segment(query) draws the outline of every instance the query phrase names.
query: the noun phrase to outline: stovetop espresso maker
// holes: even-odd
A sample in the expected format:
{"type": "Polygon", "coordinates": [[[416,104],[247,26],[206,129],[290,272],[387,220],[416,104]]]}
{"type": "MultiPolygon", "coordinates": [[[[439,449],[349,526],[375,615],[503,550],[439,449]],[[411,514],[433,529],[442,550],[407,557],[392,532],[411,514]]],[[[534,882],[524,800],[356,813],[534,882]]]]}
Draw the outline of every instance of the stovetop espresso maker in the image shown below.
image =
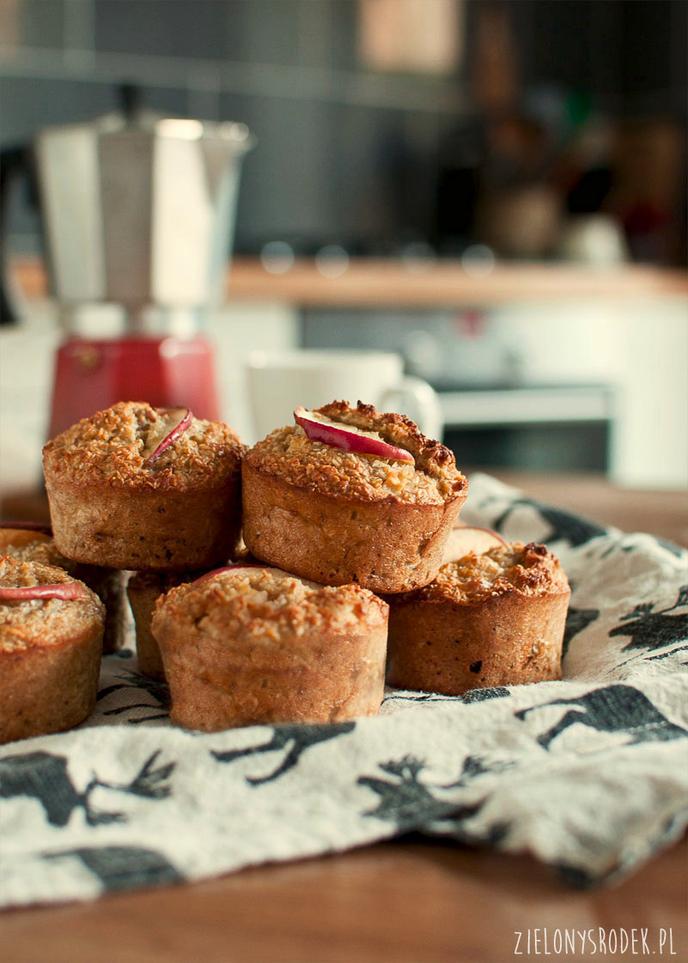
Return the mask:
{"type": "Polygon", "coordinates": [[[33,144],[34,168],[39,191],[47,264],[64,337],[56,356],[49,434],[50,438],[80,418],[121,400],[144,400],[156,406],[189,407],[197,417],[216,419],[219,413],[212,348],[200,332],[207,311],[222,300],[233,233],[241,160],[254,141],[244,124],[203,122],[193,119],[162,117],[139,107],[130,91],[125,91],[124,110],[86,122],[40,130],[33,144]],[[116,305],[120,326],[116,337],[93,335],[104,305],[116,305]]]}

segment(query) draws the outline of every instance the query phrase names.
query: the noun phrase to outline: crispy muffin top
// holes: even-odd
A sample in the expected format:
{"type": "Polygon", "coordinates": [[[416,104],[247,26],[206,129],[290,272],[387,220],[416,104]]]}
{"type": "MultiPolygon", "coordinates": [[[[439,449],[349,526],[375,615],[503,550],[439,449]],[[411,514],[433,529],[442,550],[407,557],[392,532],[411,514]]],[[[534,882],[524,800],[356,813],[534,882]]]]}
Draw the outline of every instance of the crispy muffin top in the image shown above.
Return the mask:
{"type": "MultiPolygon", "coordinates": [[[[67,600],[55,599],[43,599],[12,601],[0,601],[0,654],[20,652],[33,647],[45,647],[62,643],[103,625],[105,613],[104,605],[91,590],[79,583],[87,591],[83,598],[67,600]]],[[[37,562],[28,562],[6,556],[0,556],[0,587],[15,587],[78,582],[61,568],[47,565],[37,562]]]]}
{"type": "Polygon", "coordinates": [[[44,467],[54,479],[62,478],[66,481],[83,486],[106,484],[112,487],[127,490],[166,490],[183,491],[221,487],[237,475],[244,447],[232,429],[222,422],[213,422],[192,418],[190,427],[178,436],[169,447],[152,462],[146,460],[180,420],[182,410],[157,408],[142,402],[120,402],[77,423],[47,443],[43,450],[44,467]]]}
{"type": "Polygon", "coordinates": [[[279,643],[284,634],[289,638],[328,633],[342,634],[369,629],[385,623],[388,615],[388,605],[368,590],[354,584],[336,587],[324,587],[270,567],[248,566],[221,570],[192,583],[184,584],[172,589],[157,601],[152,624],[153,633],[158,640],[167,633],[188,638],[209,637],[224,646],[230,646],[238,639],[246,640],[258,650],[261,645],[279,643]]]}
{"type": "Polygon", "coordinates": [[[393,501],[420,504],[442,504],[452,500],[465,491],[467,480],[457,469],[453,453],[441,443],[426,438],[411,420],[399,414],[377,412],[373,406],[359,402],[355,408],[340,400],[321,407],[317,412],[333,421],[376,433],[385,441],[408,451],[414,456],[415,464],[406,463],[343,450],[321,442],[310,440],[300,426],[294,425],[278,429],[256,444],[246,455],[246,464],[257,471],[276,476],[290,484],[330,496],[366,501],[393,501]]]}
{"type": "Polygon", "coordinates": [[[532,543],[512,543],[493,548],[483,554],[472,553],[442,566],[434,581],[420,589],[394,597],[391,604],[423,601],[468,604],[480,603],[492,598],[508,594],[513,594],[524,597],[562,594],[570,592],[568,581],[558,559],[543,545],[532,543]]]}
{"type": "Polygon", "coordinates": [[[74,571],[75,563],[64,557],[57,549],[51,536],[39,531],[0,527],[0,554],[14,558],[20,561],[33,562],[39,562],[45,565],[58,566],[69,572],[74,571]]]}

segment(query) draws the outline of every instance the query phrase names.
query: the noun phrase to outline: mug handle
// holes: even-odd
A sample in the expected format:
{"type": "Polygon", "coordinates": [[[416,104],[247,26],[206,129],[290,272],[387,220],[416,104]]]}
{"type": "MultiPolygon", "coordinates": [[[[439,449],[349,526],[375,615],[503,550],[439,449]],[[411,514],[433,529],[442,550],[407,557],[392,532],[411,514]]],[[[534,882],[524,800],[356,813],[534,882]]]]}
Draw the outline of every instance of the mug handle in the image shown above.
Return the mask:
{"type": "Polygon", "coordinates": [[[405,413],[418,424],[423,434],[432,439],[441,440],[443,435],[444,419],[438,395],[429,383],[419,377],[405,376],[398,383],[385,390],[382,395],[380,406],[382,410],[391,410],[405,413]]]}

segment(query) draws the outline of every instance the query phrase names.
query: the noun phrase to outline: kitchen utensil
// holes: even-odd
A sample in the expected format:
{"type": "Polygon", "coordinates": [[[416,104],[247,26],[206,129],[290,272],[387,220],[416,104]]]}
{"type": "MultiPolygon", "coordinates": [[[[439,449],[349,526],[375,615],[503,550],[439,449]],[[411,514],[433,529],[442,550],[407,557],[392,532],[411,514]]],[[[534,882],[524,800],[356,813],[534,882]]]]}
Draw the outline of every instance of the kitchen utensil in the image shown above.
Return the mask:
{"type": "Polygon", "coordinates": [[[193,119],[163,117],[141,108],[131,87],[123,90],[123,110],[83,123],[45,128],[35,138],[34,153],[52,290],[59,304],[59,317],[66,337],[57,353],[49,433],[51,437],[78,418],[120,400],[137,399],[161,405],[190,407],[198,417],[217,418],[219,414],[211,345],[197,332],[207,309],[221,299],[234,220],[241,160],[254,141],[244,124],[203,122],[193,119]],[[121,305],[122,329],[119,337],[98,338],[82,333],[90,308],[106,303],[121,305]]]}

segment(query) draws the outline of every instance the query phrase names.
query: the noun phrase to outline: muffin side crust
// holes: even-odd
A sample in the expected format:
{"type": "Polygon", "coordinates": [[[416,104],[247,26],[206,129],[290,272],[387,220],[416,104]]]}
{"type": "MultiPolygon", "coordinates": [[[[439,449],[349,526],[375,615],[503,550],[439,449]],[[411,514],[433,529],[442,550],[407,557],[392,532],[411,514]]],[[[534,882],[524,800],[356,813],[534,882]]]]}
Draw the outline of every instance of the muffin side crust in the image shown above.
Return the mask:
{"type": "Polygon", "coordinates": [[[151,621],[157,600],[168,591],[181,583],[191,581],[201,576],[202,571],[169,573],[150,571],[137,572],[129,579],[126,590],[135,626],[137,663],[139,671],[146,675],[159,679],[165,679],[164,668],[158,644],[151,631],[151,621]]]}

